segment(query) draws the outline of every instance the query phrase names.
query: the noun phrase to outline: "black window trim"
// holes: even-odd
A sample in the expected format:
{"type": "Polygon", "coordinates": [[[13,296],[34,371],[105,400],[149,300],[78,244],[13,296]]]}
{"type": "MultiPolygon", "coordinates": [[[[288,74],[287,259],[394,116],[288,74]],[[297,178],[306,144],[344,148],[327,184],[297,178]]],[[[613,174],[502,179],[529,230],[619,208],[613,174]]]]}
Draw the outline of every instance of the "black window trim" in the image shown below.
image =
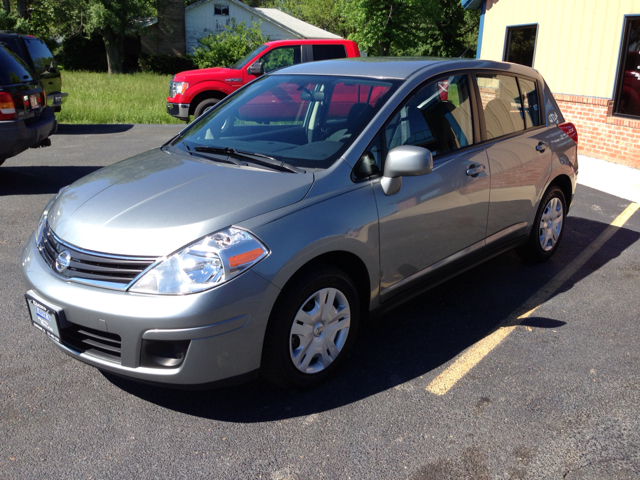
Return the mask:
{"type": "MultiPolygon", "coordinates": [[[[501,70],[477,69],[472,72],[473,85],[476,90],[476,100],[478,115],[478,122],[480,125],[481,141],[478,142],[484,145],[519,135],[528,132],[543,128],[546,128],[546,117],[544,113],[544,106],[541,100],[542,86],[539,80],[529,76],[501,70]],[[487,139],[484,112],[481,106],[482,102],[479,87],[477,83],[477,76],[482,74],[501,75],[515,77],[518,90],[521,100],[521,105],[524,106],[520,85],[519,77],[535,83],[538,96],[538,105],[539,125],[517,131],[495,138],[487,139]]],[[[523,118],[523,127],[526,125],[523,118]]]]}
{"type": "Polygon", "coordinates": [[[640,19],[640,14],[625,14],[623,20],[623,25],[621,35],[619,51],[618,55],[617,68],[614,88],[612,116],[637,120],[640,120],[639,116],[617,113],[619,105],[624,79],[625,47],[629,39],[630,28],[628,31],[629,21],[637,19],[640,19]]]}
{"type": "Polygon", "coordinates": [[[509,39],[513,30],[535,27],[535,33],[534,48],[532,60],[532,65],[525,65],[528,67],[534,68],[536,56],[538,35],[537,37],[539,23],[529,23],[531,24],[526,24],[510,25],[506,26],[502,61],[508,62],[507,57],[508,59],[509,48],[510,44],[509,39]]]}

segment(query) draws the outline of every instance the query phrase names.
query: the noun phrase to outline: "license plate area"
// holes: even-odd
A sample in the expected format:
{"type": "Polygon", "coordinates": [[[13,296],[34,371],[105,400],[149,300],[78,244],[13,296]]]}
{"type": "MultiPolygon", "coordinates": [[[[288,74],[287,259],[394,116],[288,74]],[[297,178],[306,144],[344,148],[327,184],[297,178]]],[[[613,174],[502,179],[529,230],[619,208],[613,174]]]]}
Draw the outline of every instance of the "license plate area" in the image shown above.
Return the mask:
{"type": "Polygon", "coordinates": [[[59,329],[61,311],[51,306],[29,294],[26,294],[25,297],[31,318],[32,325],[39,330],[58,343],[61,343],[59,329]]]}
{"type": "Polygon", "coordinates": [[[29,95],[29,101],[31,109],[36,109],[40,107],[39,102],[38,96],[36,95],[29,95]]]}

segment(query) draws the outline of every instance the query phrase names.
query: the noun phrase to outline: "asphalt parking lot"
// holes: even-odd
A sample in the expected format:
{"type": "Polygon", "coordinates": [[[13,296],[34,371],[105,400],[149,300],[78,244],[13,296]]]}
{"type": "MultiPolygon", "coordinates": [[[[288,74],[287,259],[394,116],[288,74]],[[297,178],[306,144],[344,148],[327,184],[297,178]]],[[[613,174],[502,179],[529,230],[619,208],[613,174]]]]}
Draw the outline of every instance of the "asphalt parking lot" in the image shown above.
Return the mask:
{"type": "Polygon", "coordinates": [[[27,151],[5,162],[0,173],[0,479],[55,478],[132,478],[299,479],[530,479],[640,479],[640,214],[631,202],[580,184],[565,229],[563,244],[551,261],[540,265],[525,264],[512,252],[505,253],[363,326],[353,353],[337,376],[313,391],[290,394],[260,381],[236,387],[207,391],[176,391],[132,383],[70,359],[29,323],[18,256],[49,198],[62,187],[96,169],[158,145],[179,131],[181,126],[139,126],[115,125],[102,127],[62,126],[49,148],[27,151]]]}

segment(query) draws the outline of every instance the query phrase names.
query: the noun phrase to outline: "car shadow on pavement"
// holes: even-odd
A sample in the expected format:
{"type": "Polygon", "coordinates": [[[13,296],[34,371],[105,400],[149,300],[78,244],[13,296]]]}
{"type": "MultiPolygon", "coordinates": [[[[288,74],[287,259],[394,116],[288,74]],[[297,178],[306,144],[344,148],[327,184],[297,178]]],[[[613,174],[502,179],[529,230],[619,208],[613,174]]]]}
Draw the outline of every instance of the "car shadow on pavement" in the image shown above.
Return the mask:
{"type": "Polygon", "coordinates": [[[0,196],[21,195],[55,194],[63,187],[103,167],[95,166],[30,166],[10,167],[4,166],[0,168],[0,196]]]}
{"type": "Polygon", "coordinates": [[[105,134],[122,133],[132,129],[135,126],[132,124],[59,124],[55,135],[86,135],[105,134]]]}
{"type": "MultiPolygon", "coordinates": [[[[122,390],[163,407],[191,415],[220,421],[248,423],[270,421],[306,416],[344,406],[377,394],[404,395],[408,391],[425,388],[438,373],[440,367],[489,334],[583,251],[609,225],[581,218],[569,216],[566,220],[564,243],[552,259],[544,264],[526,264],[512,251],[499,256],[427,292],[398,308],[361,326],[358,339],[350,357],[328,381],[312,390],[303,392],[288,392],[272,386],[261,380],[238,386],[204,391],[175,390],[140,384],[106,373],[105,377],[122,390]]],[[[640,233],[622,227],[586,264],[563,285],[560,291],[565,291],[619,255],[640,238],[640,233]]],[[[564,322],[550,318],[532,317],[523,322],[524,328],[563,328],[564,322]]]]}

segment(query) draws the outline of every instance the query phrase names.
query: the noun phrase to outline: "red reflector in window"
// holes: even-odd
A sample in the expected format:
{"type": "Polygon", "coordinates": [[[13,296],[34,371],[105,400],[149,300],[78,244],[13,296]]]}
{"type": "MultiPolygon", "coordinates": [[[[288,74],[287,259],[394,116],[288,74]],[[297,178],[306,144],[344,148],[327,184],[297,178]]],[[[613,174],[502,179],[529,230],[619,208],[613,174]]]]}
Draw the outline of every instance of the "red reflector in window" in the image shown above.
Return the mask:
{"type": "Polygon", "coordinates": [[[576,145],[578,142],[578,133],[576,128],[573,123],[568,122],[564,122],[566,123],[559,124],[558,126],[562,131],[576,142],[576,145]]]}

